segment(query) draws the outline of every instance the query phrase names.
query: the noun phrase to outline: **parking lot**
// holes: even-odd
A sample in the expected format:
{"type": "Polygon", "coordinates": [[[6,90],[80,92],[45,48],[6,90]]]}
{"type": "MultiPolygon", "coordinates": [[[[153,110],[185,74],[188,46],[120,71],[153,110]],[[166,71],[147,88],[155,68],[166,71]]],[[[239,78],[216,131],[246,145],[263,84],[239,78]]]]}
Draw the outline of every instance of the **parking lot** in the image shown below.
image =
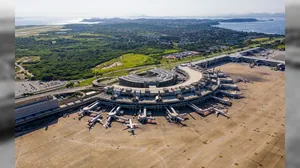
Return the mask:
{"type": "Polygon", "coordinates": [[[49,89],[54,89],[52,88],[59,87],[65,85],[66,82],[62,81],[52,81],[48,82],[32,81],[16,81],[15,84],[15,97],[20,96],[25,93],[32,93],[49,89]]]}

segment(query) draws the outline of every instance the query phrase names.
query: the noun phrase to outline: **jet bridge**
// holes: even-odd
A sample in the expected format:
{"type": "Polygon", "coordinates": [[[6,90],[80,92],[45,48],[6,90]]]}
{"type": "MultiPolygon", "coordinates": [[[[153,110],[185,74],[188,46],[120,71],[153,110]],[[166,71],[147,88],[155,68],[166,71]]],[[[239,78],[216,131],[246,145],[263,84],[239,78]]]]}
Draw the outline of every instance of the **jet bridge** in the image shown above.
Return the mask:
{"type": "Polygon", "coordinates": [[[218,92],[226,96],[232,97],[235,98],[239,98],[243,97],[242,93],[237,91],[231,91],[223,90],[219,90],[218,92]]]}
{"type": "Polygon", "coordinates": [[[233,79],[232,79],[228,77],[224,78],[219,78],[221,83],[233,83],[233,79]]]}
{"type": "Polygon", "coordinates": [[[87,111],[92,110],[98,106],[100,104],[99,101],[95,101],[95,102],[91,104],[86,107],[83,108],[83,111],[87,111]]]}
{"type": "Polygon", "coordinates": [[[97,107],[99,107],[97,106],[101,103],[99,101],[95,101],[95,102],[85,107],[78,112],[79,117],[80,116],[85,115],[89,113],[98,113],[94,111],[93,110],[97,107]]]}
{"type": "Polygon", "coordinates": [[[193,109],[196,110],[194,111],[201,115],[205,116],[209,114],[210,113],[212,113],[210,112],[214,109],[211,107],[206,109],[202,109],[195,105],[196,104],[190,103],[189,102],[188,106],[193,109]],[[205,112],[209,112],[208,114],[205,114],[205,112]]]}
{"type": "Polygon", "coordinates": [[[225,105],[231,106],[232,105],[232,101],[231,103],[230,101],[227,97],[227,99],[220,98],[215,96],[211,96],[211,98],[212,98],[218,102],[225,105]]]}
{"type": "Polygon", "coordinates": [[[168,106],[170,107],[165,107],[167,116],[167,119],[170,119],[172,121],[178,122],[185,121],[183,120],[185,119],[181,118],[187,114],[178,114],[172,106],[168,106]]]}
{"type": "Polygon", "coordinates": [[[113,116],[117,114],[121,108],[120,106],[116,106],[118,107],[114,107],[108,114],[109,116],[113,116]]]}
{"type": "Polygon", "coordinates": [[[147,108],[144,108],[142,113],[142,110],[140,109],[138,117],[138,119],[141,123],[145,123],[150,119],[151,120],[155,120],[155,118],[153,117],[147,117],[147,108]]]}
{"type": "Polygon", "coordinates": [[[234,84],[222,84],[219,86],[223,89],[236,90],[238,90],[238,86],[234,84]]]}

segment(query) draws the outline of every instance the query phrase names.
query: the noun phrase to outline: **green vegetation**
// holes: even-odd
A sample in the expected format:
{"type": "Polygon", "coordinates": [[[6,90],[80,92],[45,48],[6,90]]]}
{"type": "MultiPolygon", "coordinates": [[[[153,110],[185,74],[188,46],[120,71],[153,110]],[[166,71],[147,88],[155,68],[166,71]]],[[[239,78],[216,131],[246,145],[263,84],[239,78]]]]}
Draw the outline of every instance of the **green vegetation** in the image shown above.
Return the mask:
{"type": "Polygon", "coordinates": [[[27,63],[25,62],[31,63],[40,61],[40,58],[42,57],[38,56],[27,56],[19,58],[18,59],[17,57],[16,62],[21,63],[27,63]]]}
{"type": "Polygon", "coordinates": [[[277,49],[285,49],[285,45],[283,44],[281,44],[277,46],[277,49]]]}
{"type": "Polygon", "coordinates": [[[154,59],[150,56],[148,56],[141,54],[135,54],[129,53],[131,54],[125,54],[119,57],[120,58],[113,59],[98,66],[94,69],[95,72],[101,74],[118,70],[131,68],[146,65],[150,65],[155,63],[154,59]]]}
{"type": "Polygon", "coordinates": [[[279,38],[278,39],[274,39],[270,41],[262,43],[259,45],[260,47],[274,49],[285,50],[285,39],[279,38]]]}
{"type": "Polygon", "coordinates": [[[110,36],[103,34],[98,34],[84,33],[80,33],[80,34],[75,36],[76,39],[76,37],[83,38],[89,38],[92,37],[90,38],[99,37],[110,37],[110,36]]]}
{"type": "Polygon", "coordinates": [[[164,54],[168,54],[180,52],[180,50],[176,49],[168,49],[170,50],[166,50],[165,49],[164,54]]]}
{"type": "Polygon", "coordinates": [[[91,77],[93,78],[89,78],[84,80],[79,83],[79,85],[74,85],[77,86],[81,86],[79,87],[85,86],[92,85],[92,81],[96,79],[96,77],[91,77]]]}
{"type": "Polygon", "coordinates": [[[252,42],[260,42],[269,40],[269,38],[254,38],[256,39],[251,39],[252,42]]]}
{"type": "Polygon", "coordinates": [[[107,77],[116,77],[121,76],[128,75],[130,71],[128,70],[122,70],[120,71],[114,71],[110,73],[105,74],[102,76],[107,77]]]}
{"type": "Polygon", "coordinates": [[[66,84],[66,88],[70,88],[74,87],[74,82],[70,82],[66,84]]]}
{"type": "MultiPolygon", "coordinates": [[[[193,19],[179,20],[166,20],[162,21],[158,19],[140,19],[123,22],[110,22],[110,24],[82,24],[66,25],[62,28],[69,30],[62,33],[52,29],[48,32],[45,32],[35,36],[19,37],[16,38],[16,59],[21,60],[32,57],[34,61],[25,63],[22,66],[27,68],[30,72],[34,74],[36,79],[47,80],[51,80],[56,79],[65,80],[86,79],[78,85],[82,86],[90,84],[96,75],[105,76],[117,76],[127,74],[134,68],[145,66],[168,66],[185,62],[203,59],[207,56],[212,56],[224,53],[232,52],[240,48],[258,46],[269,41],[273,41],[282,36],[278,35],[271,35],[260,33],[253,33],[241,32],[210,26],[216,24],[216,21],[210,20],[197,20],[193,19]],[[181,59],[183,60],[165,60],[161,57],[167,54],[181,52],[187,50],[199,51],[201,55],[181,59]]],[[[281,45],[279,42],[276,46],[281,45]]]]}
{"type": "Polygon", "coordinates": [[[19,70],[21,69],[17,66],[15,66],[15,72],[21,71],[19,70]]]}

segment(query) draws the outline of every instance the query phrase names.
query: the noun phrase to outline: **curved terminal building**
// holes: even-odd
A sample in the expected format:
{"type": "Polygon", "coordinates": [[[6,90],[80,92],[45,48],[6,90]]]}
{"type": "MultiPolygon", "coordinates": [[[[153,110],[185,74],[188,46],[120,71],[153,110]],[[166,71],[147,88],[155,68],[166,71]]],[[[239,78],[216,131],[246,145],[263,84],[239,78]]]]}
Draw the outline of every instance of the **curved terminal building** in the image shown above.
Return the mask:
{"type": "Polygon", "coordinates": [[[157,68],[150,70],[143,74],[139,74],[139,75],[134,74],[126,76],[123,76],[118,78],[120,85],[132,87],[145,88],[149,87],[150,86],[162,87],[172,85],[176,83],[176,79],[177,77],[175,73],[163,69],[157,68]]]}
{"type": "MultiPolygon", "coordinates": [[[[181,65],[176,67],[171,71],[160,69],[154,69],[141,75],[132,75],[121,77],[119,79],[119,83],[112,86],[105,87],[105,91],[99,95],[100,103],[112,107],[116,107],[118,106],[135,111],[144,108],[158,110],[165,110],[166,107],[181,107],[188,106],[192,103],[199,103],[216,94],[222,88],[221,83],[232,83],[233,81],[222,73],[218,73],[216,72],[203,70],[199,67],[191,65],[181,65]],[[179,76],[184,76],[185,80],[181,81],[176,78],[179,76]]],[[[237,91],[230,91],[227,95],[238,97],[241,94],[237,91]]],[[[222,93],[226,94],[227,92],[222,93]]]]}
{"type": "Polygon", "coordinates": [[[32,100],[36,103],[26,102],[21,105],[17,105],[16,110],[16,126],[23,125],[28,122],[34,121],[40,118],[56,114],[61,114],[72,111],[88,104],[97,101],[97,106],[105,106],[112,110],[108,115],[113,118],[118,118],[123,110],[131,111],[135,113],[139,112],[140,119],[144,120],[148,114],[147,110],[155,112],[162,111],[166,113],[169,118],[181,120],[175,109],[183,107],[190,107],[200,114],[206,117],[207,113],[223,113],[214,107],[206,109],[201,109],[197,104],[209,99],[225,105],[231,105],[230,99],[225,97],[239,98],[243,97],[234,81],[225,74],[219,71],[209,70],[207,68],[220,64],[232,62],[257,63],[259,59],[261,65],[271,66],[276,70],[285,70],[285,62],[240,56],[232,56],[225,55],[177,66],[170,71],[157,68],[150,70],[142,74],[124,76],[118,78],[119,83],[106,87],[97,80],[93,81],[93,85],[98,86],[100,93],[86,98],[79,99],[73,102],[69,102],[59,105],[58,100],[50,98],[39,100],[32,100]]]}

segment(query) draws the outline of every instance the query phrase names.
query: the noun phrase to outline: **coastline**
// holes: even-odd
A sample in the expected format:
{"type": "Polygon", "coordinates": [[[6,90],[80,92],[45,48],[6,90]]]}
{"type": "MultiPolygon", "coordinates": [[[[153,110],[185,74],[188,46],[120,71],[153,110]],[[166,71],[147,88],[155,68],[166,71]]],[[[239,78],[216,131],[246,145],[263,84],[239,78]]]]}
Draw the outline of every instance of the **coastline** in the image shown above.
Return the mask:
{"type": "MultiPolygon", "coordinates": [[[[237,31],[253,32],[271,34],[277,34],[284,35],[285,33],[285,19],[283,18],[273,18],[269,17],[265,18],[264,17],[260,17],[258,18],[250,18],[254,20],[252,20],[248,22],[244,17],[244,21],[235,21],[233,20],[238,20],[241,18],[231,19],[226,19],[210,18],[210,19],[218,21],[219,24],[213,25],[212,26],[216,27],[229,29],[237,31]],[[234,21],[229,21],[232,20],[234,21]]],[[[101,21],[85,22],[82,21],[92,19],[92,18],[85,17],[87,18],[80,17],[68,18],[52,18],[36,17],[32,17],[24,18],[16,17],[15,24],[17,27],[20,26],[31,26],[36,25],[34,26],[49,25],[55,25],[78,24],[96,24],[101,23],[101,21]]]]}
{"type": "Polygon", "coordinates": [[[215,27],[224,28],[233,30],[237,31],[254,32],[269,34],[275,34],[284,35],[285,33],[285,19],[283,18],[276,19],[272,18],[256,18],[260,21],[254,22],[221,22],[217,25],[212,25],[215,27]],[[274,20],[269,20],[272,19],[274,20]]]}

